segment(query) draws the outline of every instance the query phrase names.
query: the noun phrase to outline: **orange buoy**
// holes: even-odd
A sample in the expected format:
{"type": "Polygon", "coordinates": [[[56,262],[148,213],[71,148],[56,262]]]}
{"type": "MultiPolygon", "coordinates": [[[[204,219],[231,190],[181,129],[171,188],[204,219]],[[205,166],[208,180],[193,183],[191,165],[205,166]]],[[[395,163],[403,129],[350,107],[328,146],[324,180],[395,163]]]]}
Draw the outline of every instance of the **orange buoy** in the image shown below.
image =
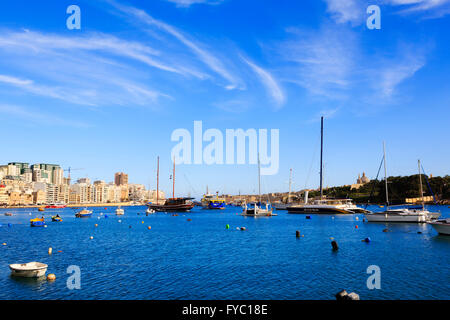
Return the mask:
{"type": "Polygon", "coordinates": [[[355,228],[358,229],[358,225],[356,225],[355,228]]]}
{"type": "Polygon", "coordinates": [[[47,280],[49,281],[53,281],[57,279],[56,278],[55,274],[50,274],[47,276],[47,280]]]}
{"type": "Polygon", "coordinates": [[[148,226],[148,230],[151,230],[151,226],[148,226]]]}

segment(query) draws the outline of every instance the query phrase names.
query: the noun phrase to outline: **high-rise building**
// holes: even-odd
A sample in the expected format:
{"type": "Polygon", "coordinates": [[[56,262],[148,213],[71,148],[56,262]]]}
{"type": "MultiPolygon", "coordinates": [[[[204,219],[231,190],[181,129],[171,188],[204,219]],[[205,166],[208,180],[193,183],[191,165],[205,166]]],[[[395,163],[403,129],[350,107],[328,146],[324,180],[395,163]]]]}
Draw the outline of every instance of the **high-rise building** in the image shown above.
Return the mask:
{"type": "Polygon", "coordinates": [[[118,186],[127,185],[128,183],[128,174],[126,174],[122,172],[119,172],[115,174],[115,184],[118,186]]]}

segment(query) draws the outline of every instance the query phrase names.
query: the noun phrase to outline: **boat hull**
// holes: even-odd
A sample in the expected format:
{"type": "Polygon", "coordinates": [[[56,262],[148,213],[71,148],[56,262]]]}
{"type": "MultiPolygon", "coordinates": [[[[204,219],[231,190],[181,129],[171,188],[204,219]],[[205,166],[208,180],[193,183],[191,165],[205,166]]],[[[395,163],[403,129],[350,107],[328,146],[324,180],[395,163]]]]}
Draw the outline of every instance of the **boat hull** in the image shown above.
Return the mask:
{"type": "Polygon", "coordinates": [[[387,212],[383,212],[385,213],[378,213],[366,214],[365,217],[366,218],[368,222],[393,222],[414,223],[425,223],[427,219],[426,215],[418,214],[406,214],[402,215],[402,214],[387,212]]]}
{"type": "Polygon", "coordinates": [[[192,202],[192,204],[178,204],[160,205],[152,204],[148,205],[149,208],[154,210],[158,212],[165,212],[174,211],[174,212],[178,211],[183,212],[189,211],[195,206],[192,202]]]}
{"type": "Polygon", "coordinates": [[[432,225],[432,226],[439,234],[444,235],[450,235],[450,223],[445,223],[437,221],[435,222],[428,223],[432,225]]]}
{"type": "Polygon", "coordinates": [[[287,209],[288,213],[293,214],[353,214],[354,212],[347,210],[334,207],[329,207],[301,206],[296,206],[294,207],[287,207],[287,209]]]}
{"type": "Polygon", "coordinates": [[[13,264],[9,266],[11,271],[11,275],[13,276],[29,278],[37,278],[45,276],[48,266],[44,264],[37,264],[32,263],[28,264],[13,264]]]}

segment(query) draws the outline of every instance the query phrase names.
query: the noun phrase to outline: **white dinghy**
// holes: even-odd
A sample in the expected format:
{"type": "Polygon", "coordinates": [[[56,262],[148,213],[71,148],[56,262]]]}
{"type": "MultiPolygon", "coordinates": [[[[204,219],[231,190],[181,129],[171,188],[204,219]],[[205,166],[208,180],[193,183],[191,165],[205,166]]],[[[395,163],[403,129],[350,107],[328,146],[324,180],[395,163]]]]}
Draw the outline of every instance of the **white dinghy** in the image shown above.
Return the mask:
{"type": "Polygon", "coordinates": [[[43,263],[37,262],[29,262],[31,263],[17,264],[12,264],[9,266],[11,270],[11,274],[14,276],[24,277],[31,278],[38,278],[44,276],[45,276],[46,270],[47,272],[48,265],[43,263]]]}

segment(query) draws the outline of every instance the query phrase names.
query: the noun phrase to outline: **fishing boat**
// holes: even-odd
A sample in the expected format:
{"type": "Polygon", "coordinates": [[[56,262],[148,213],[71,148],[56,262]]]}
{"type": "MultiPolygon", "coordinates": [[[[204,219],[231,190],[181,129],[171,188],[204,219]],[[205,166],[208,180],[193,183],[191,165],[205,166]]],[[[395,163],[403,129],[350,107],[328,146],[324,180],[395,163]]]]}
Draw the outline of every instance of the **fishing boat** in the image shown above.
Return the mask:
{"type": "Polygon", "coordinates": [[[52,221],[55,222],[61,222],[63,221],[61,217],[57,214],[56,216],[52,216],[52,221]]]}
{"type": "Polygon", "coordinates": [[[192,201],[194,198],[187,197],[175,198],[175,158],[173,161],[173,197],[164,200],[164,202],[160,205],[159,194],[159,156],[157,159],[157,196],[156,203],[151,203],[147,204],[148,208],[155,211],[159,212],[178,211],[189,211],[195,206],[192,201]]]}
{"type": "Polygon", "coordinates": [[[123,210],[120,206],[116,209],[115,214],[118,215],[124,215],[124,208],[123,210]]]}
{"type": "Polygon", "coordinates": [[[428,222],[439,234],[446,235],[450,235],[450,219],[443,219],[445,220],[440,220],[429,222],[428,222]]]}
{"type": "MultiPolygon", "coordinates": [[[[393,208],[389,204],[389,196],[387,176],[386,153],[385,143],[383,141],[383,158],[385,179],[385,194],[386,202],[385,206],[386,210],[379,212],[373,212],[365,214],[365,218],[366,218],[368,222],[394,222],[417,223],[424,223],[430,220],[430,217],[424,207],[424,204],[422,209],[398,208],[393,208]]],[[[420,166],[420,160],[419,162],[419,168],[420,190],[423,200],[423,195],[421,179],[420,166]]]]}
{"type": "Polygon", "coordinates": [[[323,122],[324,118],[321,116],[321,142],[320,165],[320,199],[314,200],[310,205],[308,202],[308,192],[305,193],[305,203],[303,204],[287,206],[288,213],[293,214],[346,214],[365,213],[369,213],[370,211],[361,208],[352,203],[352,199],[325,199],[323,193],[323,122]]]}
{"type": "Polygon", "coordinates": [[[263,208],[261,198],[261,180],[260,167],[260,163],[259,152],[258,155],[258,182],[259,198],[259,202],[257,203],[252,203],[248,205],[245,201],[243,207],[243,211],[241,215],[244,216],[260,217],[263,216],[273,216],[276,214],[273,214],[273,210],[269,205],[268,203],[265,204],[265,208],[263,208]]]}
{"type": "Polygon", "coordinates": [[[13,264],[9,265],[9,267],[11,271],[11,275],[14,276],[30,278],[38,278],[44,276],[45,276],[46,270],[47,272],[48,265],[43,263],[37,262],[29,262],[31,263],[17,264],[13,264]]]}
{"type": "Polygon", "coordinates": [[[80,211],[75,214],[76,218],[80,218],[91,217],[92,215],[92,210],[87,210],[86,208],[80,211]]]}
{"type": "Polygon", "coordinates": [[[45,223],[44,217],[40,218],[35,218],[30,220],[30,223],[31,227],[42,227],[46,224],[45,223]]]}

